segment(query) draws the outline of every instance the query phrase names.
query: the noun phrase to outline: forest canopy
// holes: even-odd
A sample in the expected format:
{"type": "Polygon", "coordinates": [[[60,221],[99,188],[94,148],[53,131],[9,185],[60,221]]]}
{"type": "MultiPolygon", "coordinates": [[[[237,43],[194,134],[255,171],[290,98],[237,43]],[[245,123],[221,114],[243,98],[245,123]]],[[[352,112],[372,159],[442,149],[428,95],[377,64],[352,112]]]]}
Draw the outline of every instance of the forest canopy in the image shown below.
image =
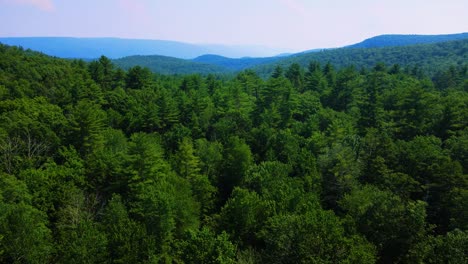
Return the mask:
{"type": "Polygon", "coordinates": [[[253,70],[245,70],[230,78],[197,75],[167,76],[136,66],[122,71],[104,56],[92,62],[62,60],[19,48],[0,45],[0,262],[5,263],[466,263],[468,251],[468,65],[456,63],[429,76],[414,68],[378,63],[369,68],[339,67],[333,64],[309,61],[306,69],[296,63],[284,68],[278,66],[268,78],[260,78],[253,70]]]}

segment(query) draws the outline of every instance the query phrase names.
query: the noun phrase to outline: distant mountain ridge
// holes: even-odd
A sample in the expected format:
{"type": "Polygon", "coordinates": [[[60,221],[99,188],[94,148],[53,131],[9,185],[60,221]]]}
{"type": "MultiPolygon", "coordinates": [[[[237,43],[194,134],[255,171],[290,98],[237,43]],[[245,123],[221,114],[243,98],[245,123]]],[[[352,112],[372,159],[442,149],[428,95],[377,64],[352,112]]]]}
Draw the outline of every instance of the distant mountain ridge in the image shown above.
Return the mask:
{"type": "Polygon", "coordinates": [[[295,62],[305,69],[312,61],[322,64],[330,63],[338,68],[347,67],[352,65],[358,68],[362,68],[367,69],[381,62],[389,66],[397,64],[403,67],[417,67],[426,73],[431,75],[440,70],[444,70],[451,66],[467,64],[468,60],[468,37],[467,39],[457,40],[427,44],[420,44],[405,46],[397,46],[366,48],[343,48],[326,50],[319,52],[302,54],[298,54],[284,58],[273,63],[258,65],[251,69],[255,71],[261,76],[265,77],[271,75],[276,67],[280,66],[284,68],[288,67],[295,62]]]}
{"type": "Polygon", "coordinates": [[[240,58],[232,58],[212,53],[213,50],[219,50],[240,52],[241,47],[216,45],[198,45],[171,41],[104,38],[90,38],[86,39],[68,38],[0,38],[0,42],[9,45],[17,45],[39,51],[49,55],[67,58],[97,58],[104,55],[112,59],[117,66],[127,69],[137,65],[147,67],[151,70],[163,74],[190,74],[194,73],[207,74],[217,74],[234,73],[246,69],[253,69],[263,76],[268,76],[278,64],[286,68],[293,63],[298,63],[305,68],[311,60],[323,63],[330,62],[339,67],[344,67],[352,64],[358,67],[368,67],[378,62],[384,62],[388,64],[415,65],[431,65],[435,62],[445,65],[449,63],[459,63],[468,60],[467,55],[468,32],[459,34],[435,35],[382,35],[367,39],[359,43],[340,48],[326,49],[314,49],[292,54],[282,54],[270,57],[250,57],[245,53],[238,53],[240,58]],[[427,58],[416,56],[422,52],[427,58]],[[451,41],[455,41],[455,44],[446,44],[451,41]],[[177,52],[177,56],[167,54],[173,54],[177,52]],[[67,56],[71,54],[75,56],[67,56]]]}
{"type": "Polygon", "coordinates": [[[359,43],[347,46],[345,48],[364,48],[387,47],[406,46],[410,45],[421,44],[425,44],[445,42],[455,40],[460,40],[468,38],[468,33],[460,33],[456,34],[432,35],[411,35],[393,34],[381,35],[369,38],[359,43]]]}
{"type": "MultiPolygon", "coordinates": [[[[301,67],[306,68],[311,61],[315,61],[323,64],[330,63],[340,68],[354,65],[359,68],[368,68],[373,66],[379,62],[383,62],[388,65],[397,64],[404,67],[411,67],[418,66],[427,73],[431,74],[455,64],[462,64],[468,62],[468,38],[465,39],[427,44],[420,44],[405,46],[396,46],[365,48],[347,48],[325,49],[313,52],[299,53],[284,57],[250,58],[233,59],[215,55],[206,55],[190,60],[185,60],[184,63],[191,66],[184,67],[184,73],[232,73],[246,69],[251,69],[255,71],[263,77],[269,76],[278,65],[285,68],[294,63],[298,63],[301,67]],[[197,63],[201,63],[203,66],[197,69],[197,63]],[[207,65],[216,66],[216,68],[208,68],[207,65]]],[[[177,64],[173,67],[164,66],[167,62],[167,58],[163,59],[156,57],[141,56],[137,58],[123,58],[115,63],[118,65],[135,66],[139,65],[148,67],[152,70],[158,72],[163,68],[162,72],[172,74],[179,74],[177,64]]]]}
{"type": "Polygon", "coordinates": [[[215,55],[207,54],[191,60],[187,60],[164,56],[155,55],[145,56],[130,56],[118,59],[114,59],[113,63],[122,68],[127,69],[131,67],[138,66],[146,67],[155,72],[163,74],[191,74],[195,73],[204,74],[226,74],[233,73],[260,65],[271,63],[281,60],[283,57],[250,58],[250,57],[236,59],[215,55]]]}
{"type": "Polygon", "coordinates": [[[91,59],[98,58],[102,55],[115,59],[135,55],[156,55],[167,56],[186,59],[191,59],[206,54],[216,54],[229,57],[238,57],[253,56],[257,57],[264,56],[273,56],[286,51],[282,49],[276,49],[260,46],[223,45],[201,44],[194,44],[174,41],[160,40],[131,39],[115,38],[85,38],[63,37],[15,37],[11,38],[0,38],[0,43],[13,46],[20,46],[34,50],[39,51],[48,55],[64,58],[72,58],[91,59]]]}

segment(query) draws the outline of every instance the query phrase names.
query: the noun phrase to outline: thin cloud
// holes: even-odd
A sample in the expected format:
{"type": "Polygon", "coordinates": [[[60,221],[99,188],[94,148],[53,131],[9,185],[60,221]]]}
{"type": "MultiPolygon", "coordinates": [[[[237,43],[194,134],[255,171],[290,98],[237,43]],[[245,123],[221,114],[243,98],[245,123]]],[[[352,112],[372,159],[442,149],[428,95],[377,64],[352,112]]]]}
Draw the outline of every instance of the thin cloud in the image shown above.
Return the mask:
{"type": "Polygon", "coordinates": [[[150,16],[148,3],[146,1],[138,0],[119,0],[119,3],[121,8],[126,14],[130,16],[132,20],[144,22],[142,23],[149,23],[151,20],[151,16],[150,16]]]}
{"type": "Polygon", "coordinates": [[[285,6],[294,12],[298,15],[302,16],[304,18],[309,16],[311,14],[308,14],[306,9],[304,5],[300,2],[296,0],[280,0],[285,6]]]}
{"type": "Polygon", "coordinates": [[[0,3],[4,3],[12,5],[27,6],[31,6],[40,9],[40,10],[50,12],[55,10],[55,8],[54,4],[52,0],[0,0],[0,3]]]}
{"type": "Polygon", "coordinates": [[[134,0],[120,0],[119,2],[121,7],[126,10],[129,11],[137,13],[141,13],[144,12],[145,9],[146,11],[146,7],[142,1],[134,0]]]}

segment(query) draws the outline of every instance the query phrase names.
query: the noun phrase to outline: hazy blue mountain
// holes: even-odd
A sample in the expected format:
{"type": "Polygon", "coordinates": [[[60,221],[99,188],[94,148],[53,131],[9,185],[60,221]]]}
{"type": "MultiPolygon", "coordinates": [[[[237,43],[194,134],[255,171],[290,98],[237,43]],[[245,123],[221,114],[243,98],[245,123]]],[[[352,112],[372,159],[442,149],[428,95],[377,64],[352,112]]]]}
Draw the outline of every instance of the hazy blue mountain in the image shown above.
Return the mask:
{"type": "Polygon", "coordinates": [[[274,57],[256,58],[247,57],[235,59],[212,54],[208,54],[196,58],[191,61],[221,66],[230,70],[235,71],[241,70],[265,63],[270,63],[281,59],[281,57],[277,56],[274,57]]]}
{"type": "Polygon", "coordinates": [[[255,57],[274,56],[287,50],[275,49],[258,46],[241,46],[211,45],[193,44],[173,41],[157,40],[130,39],[112,38],[82,38],[60,37],[22,37],[20,38],[0,38],[1,43],[9,45],[20,46],[45,53],[45,54],[64,58],[97,58],[104,55],[110,58],[118,58],[135,55],[156,55],[169,56],[178,58],[191,59],[206,54],[217,54],[233,58],[249,56],[255,57]]]}
{"type": "Polygon", "coordinates": [[[324,50],[320,52],[298,54],[278,60],[272,63],[258,65],[253,68],[257,73],[264,77],[271,75],[277,65],[281,66],[285,68],[294,63],[297,63],[303,67],[306,68],[311,61],[318,62],[323,65],[329,62],[336,67],[340,68],[352,65],[358,68],[369,68],[375,66],[377,63],[382,62],[389,66],[394,64],[398,64],[403,67],[412,67],[417,66],[427,74],[433,74],[440,70],[444,70],[450,66],[464,64],[468,61],[468,39],[452,41],[429,44],[422,44],[406,46],[371,48],[344,48],[324,50]]]}
{"type": "Polygon", "coordinates": [[[162,56],[157,55],[147,56],[142,56],[139,55],[135,56],[130,56],[118,59],[113,60],[113,63],[117,66],[126,69],[136,66],[148,67],[151,71],[156,72],[162,74],[191,74],[195,73],[204,74],[219,74],[229,72],[229,70],[225,68],[220,66],[196,62],[195,61],[180,59],[172,57],[162,56]]]}
{"type": "Polygon", "coordinates": [[[369,67],[378,62],[383,62],[387,64],[418,65],[428,68],[437,68],[467,60],[466,44],[463,39],[468,40],[468,33],[446,35],[383,35],[368,39],[360,43],[336,49],[314,49],[292,54],[269,50],[261,47],[210,45],[199,45],[171,41],[106,38],[66,38],[58,37],[0,38],[0,42],[10,45],[16,45],[42,52],[49,55],[66,58],[76,58],[93,59],[104,55],[112,59],[122,58],[114,61],[119,67],[126,68],[138,65],[147,67],[156,72],[164,74],[215,73],[231,73],[250,68],[254,69],[263,76],[269,76],[276,65],[288,66],[293,63],[298,63],[305,68],[310,61],[317,61],[323,64],[330,62],[339,67],[343,67],[353,64],[359,67],[369,67]],[[254,53],[261,56],[269,52],[276,55],[271,57],[249,57],[254,53]],[[442,42],[462,39],[462,44],[442,42]],[[417,46],[411,45],[424,43],[441,43],[437,44],[417,46]]]}
{"type": "Polygon", "coordinates": [[[460,33],[458,34],[434,35],[382,35],[373,37],[365,40],[359,43],[348,46],[346,48],[367,48],[380,47],[401,46],[405,46],[417,44],[424,44],[444,42],[455,40],[460,40],[468,38],[468,33],[460,33]]]}
{"type": "Polygon", "coordinates": [[[114,61],[118,66],[126,68],[138,65],[147,67],[156,72],[171,74],[196,73],[206,74],[209,73],[231,73],[249,68],[253,69],[263,77],[269,76],[277,65],[279,65],[285,68],[293,63],[297,63],[306,68],[311,61],[316,61],[323,65],[329,62],[335,66],[340,68],[354,65],[359,68],[367,68],[372,67],[379,62],[383,62],[387,65],[399,64],[403,67],[411,67],[418,66],[427,73],[432,74],[436,72],[447,68],[452,65],[466,63],[468,60],[468,39],[453,41],[430,44],[422,44],[406,46],[373,48],[347,48],[327,49],[319,51],[294,54],[290,56],[284,57],[250,58],[233,59],[215,55],[204,55],[192,60],[185,60],[159,56],[133,56],[114,61]]]}

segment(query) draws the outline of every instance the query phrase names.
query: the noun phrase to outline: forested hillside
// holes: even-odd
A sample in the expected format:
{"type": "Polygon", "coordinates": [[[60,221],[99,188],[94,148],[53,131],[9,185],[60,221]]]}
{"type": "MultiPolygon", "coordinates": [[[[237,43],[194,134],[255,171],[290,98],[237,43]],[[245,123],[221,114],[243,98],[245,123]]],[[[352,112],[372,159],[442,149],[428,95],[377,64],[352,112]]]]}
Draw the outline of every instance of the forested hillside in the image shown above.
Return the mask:
{"type": "Polygon", "coordinates": [[[376,36],[365,40],[359,43],[348,46],[346,47],[350,48],[363,48],[382,47],[409,46],[407,45],[424,44],[435,43],[452,41],[457,40],[461,40],[468,39],[468,33],[461,33],[457,34],[435,35],[397,35],[399,34],[391,35],[393,34],[376,36]]]}
{"type": "Polygon", "coordinates": [[[322,64],[331,63],[338,69],[353,66],[360,70],[362,68],[368,70],[380,62],[384,62],[390,65],[397,64],[412,72],[432,76],[440,71],[446,71],[451,66],[462,65],[468,61],[468,39],[457,41],[399,47],[365,48],[352,48],[328,49],[304,53],[300,53],[284,57],[250,58],[233,59],[214,55],[202,56],[192,60],[185,60],[160,56],[131,56],[113,61],[116,65],[125,69],[136,66],[148,67],[151,71],[167,74],[188,74],[199,73],[205,75],[210,73],[225,74],[237,73],[242,70],[251,69],[264,79],[270,76],[278,65],[286,68],[297,62],[302,68],[306,69],[310,61],[316,61],[322,64]]]}
{"type": "MultiPolygon", "coordinates": [[[[90,63],[58,59],[13,47],[0,46],[0,263],[466,263],[468,253],[468,65],[456,62],[449,64],[452,53],[426,54],[424,46],[414,48],[415,56],[426,56],[427,66],[444,60],[446,69],[435,73],[431,79],[418,72],[406,71],[397,65],[378,63],[367,70],[351,67],[309,61],[305,71],[299,64],[277,69],[265,80],[252,71],[244,71],[229,79],[208,75],[165,76],[137,66],[126,71],[116,68],[106,56],[90,63]]],[[[394,62],[390,52],[381,58],[376,51],[378,61],[394,62]]],[[[466,51],[466,42],[450,43],[466,51]]]]}
{"type": "Polygon", "coordinates": [[[236,59],[215,55],[204,55],[191,60],[178,59],[173,57],[157,56],[131,56],[113,60],[112,62],[117,66],[124,69],[128,69],[136,66],[147,67],[152,71],[167,75],[186,74],[200,74],[204,75],[213,74],[231,74],[262,64],[272,63],[281,59],[281,57],[251,58],[240,58],[236,59]]]}
{"type": "Polygon", "coordinates": [[[468,39],[438,43],[432,44],[425,44],[397,47],[365,48],[350,48],[330,49],[317,52],[294,55],[272,63],[257,66],[252,68],[261,76],[269,76],[274,70],[277,65],[284,67],[289,67],[292,63],[297,63],[304,68],[307,67],[310,61],[316,61],[322,64],[330,63],[339,69],[353,65],[358,69],[363,68],[368,69],[380,62],[384,62],[389,65],[398,64],[407,68],[413,67],[415,71],[420,71],[426,74],[432,75],[441,70],[446,70],[451,66],[465,64],[468,60],[468,39]]]}

